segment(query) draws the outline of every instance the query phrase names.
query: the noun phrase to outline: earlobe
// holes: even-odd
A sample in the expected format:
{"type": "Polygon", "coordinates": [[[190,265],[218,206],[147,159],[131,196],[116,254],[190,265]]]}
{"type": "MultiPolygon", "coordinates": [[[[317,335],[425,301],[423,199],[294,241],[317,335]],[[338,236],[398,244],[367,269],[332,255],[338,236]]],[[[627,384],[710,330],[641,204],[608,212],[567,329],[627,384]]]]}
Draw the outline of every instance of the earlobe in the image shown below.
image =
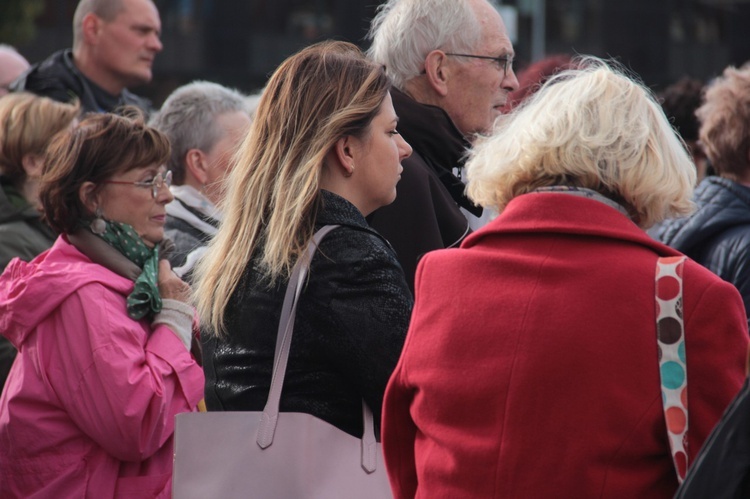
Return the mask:
{"type": "Polygon", "coordinates": [[[208,163],[203,152],[198,149],[190,149],[186,154],[185,159],[185,163],[187,171],[202,185],[208,184],[208,163]]]}
{"type": "Polygon", "coordinates": [[[447,95],[448,91],[447,85],[447,81],[449,74],[449,69],[446,64],[447,59],[445,53],[440,50],[434,50],[429,53],[425,59],[425,75],[430,86],[438,95],[443,96],[447,95]]]}
{"type": "Polygon", "coordinates": [[[79,198],[84,207],[92,214],[94,214],[99,206],[98,196],[96,190],[96,186],[93,182],[87,181],[82,184],[79,189],[79,198]]]}
{"type": "Polygon", "coordinates": [[[89,13],[82,19],[82,23],[81,25],[83,38],[86,43],[91,45],[96,44],[97,37],[99,29],[99,18],[93,13],[89,13]]]}
{"type": "Polygon", "coordinates": [[[344,176],[349,177],[353,174],[354,168],[354,153],[353,149],[355,145],[351,136],[346,136],[339,139],[334,146],[335,155],[344,176]]]}

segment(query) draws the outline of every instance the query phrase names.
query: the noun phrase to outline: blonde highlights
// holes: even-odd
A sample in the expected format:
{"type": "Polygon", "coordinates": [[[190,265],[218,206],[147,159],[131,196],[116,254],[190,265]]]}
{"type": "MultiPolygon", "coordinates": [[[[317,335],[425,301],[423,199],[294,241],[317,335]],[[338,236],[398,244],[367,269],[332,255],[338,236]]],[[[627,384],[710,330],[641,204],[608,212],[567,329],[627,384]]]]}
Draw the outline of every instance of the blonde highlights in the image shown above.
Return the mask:
{"type": "Polygon", "coordinates": [[[593,57],[575,60],[575,69],[562,72],[550,79],[539,92],[510,114],[500,118],[492,135],[479,141],[467,162],[468,194],[476,203],[502,210],[514,197],[544,186],[564,184],[593,189],[624,204],[638,224],[644,228],[668,217],[688,214],[694,208],[690,199],[695,181],[695,169],[684,144],[670,124],[649,90],[612,64],[593,57]]]}
{"type": "Polygon", "coordinates": [[[224,334],[224,311],[251,258],[258,262],[255,271],[261,272],[271,284],[288,275],[312,236],[319,203],[319,184],[325,157],[339,138],[349,135],[361,137],[366,133],[390,87],[383,68],[368,61],[356,46],[345,42],[323,42],[306,48],[284,61],[271,77],[262,97],[250,131],[234,159],[235,163],[227,179],[227,194],[221,207],[224,213],[224,221],[195,272],[195,300],[200,316],[213,334],[224,334]]]}

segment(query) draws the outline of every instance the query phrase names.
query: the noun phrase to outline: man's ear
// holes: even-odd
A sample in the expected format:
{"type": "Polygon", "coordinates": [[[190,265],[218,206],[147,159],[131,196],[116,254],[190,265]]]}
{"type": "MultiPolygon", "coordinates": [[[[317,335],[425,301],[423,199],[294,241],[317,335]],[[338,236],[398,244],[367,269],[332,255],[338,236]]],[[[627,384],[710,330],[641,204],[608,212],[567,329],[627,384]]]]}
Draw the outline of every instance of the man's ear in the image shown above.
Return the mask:
{"type": "Polygon", "coordinates": [[[186,172],[193,176],[203,187],[208,183],[208,171],[209,165],[204,152],[196,148],[194,148],[187,151],[184,159],[186,170],[186,172]]]}
{"type": "Polygon", "coordinates": [[[447,63],[447,56],[442,50],[434,50],[429,53],[425,59],[424,66],[425,74],[430,87],[439,95],[444,97],[448,92],[447,83],[450,73],[447,63]]]}
{"type": "Polygon", "coordinates": [[[353,174],[355,167],[355,139],[351,136],[347,135],[337,140],[333,148],[334,155],[344,176],[349,177],[353,174]]]}
{"type": "Polygon", "coordinates": [[[79,187],[79,198],[84,207],[91,213],[95,213],[100,204],[99,201],[99,196],[97,192],[96,186],[93,182],[87,181],[79,187]]]}
{"type": "Polygon", "coordinates": [[[98,43],[99,33],[101,29],[101,24],[102,20],[94,13],[89,13],[82,18],[81,30],[84,42],[89,45],[95,45],[98,43]]]}

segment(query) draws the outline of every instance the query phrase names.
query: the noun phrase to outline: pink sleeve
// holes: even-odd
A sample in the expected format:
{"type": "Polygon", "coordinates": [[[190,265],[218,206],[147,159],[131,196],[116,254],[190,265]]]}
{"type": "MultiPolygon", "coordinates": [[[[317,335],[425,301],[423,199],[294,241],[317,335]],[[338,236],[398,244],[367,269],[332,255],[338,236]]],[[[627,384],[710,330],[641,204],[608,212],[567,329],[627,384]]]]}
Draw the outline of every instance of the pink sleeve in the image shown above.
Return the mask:
{"type": "Polygon", "coordinates": [[[50,355],[49,382],[61,404],[78,427],[112,456],[124,461],[141,461],[151,456],[165,444],[174,432],[174,416],[179,413],[193,411],[203,396],[204,379],[203,372],[174,333],[162,324],[151,331],[148,323],[132,321],[125,313],[124,297],[99,284],[84,286],[63,302],[53,319],[52,331],[39,332],[58,336],[50,355]]]}

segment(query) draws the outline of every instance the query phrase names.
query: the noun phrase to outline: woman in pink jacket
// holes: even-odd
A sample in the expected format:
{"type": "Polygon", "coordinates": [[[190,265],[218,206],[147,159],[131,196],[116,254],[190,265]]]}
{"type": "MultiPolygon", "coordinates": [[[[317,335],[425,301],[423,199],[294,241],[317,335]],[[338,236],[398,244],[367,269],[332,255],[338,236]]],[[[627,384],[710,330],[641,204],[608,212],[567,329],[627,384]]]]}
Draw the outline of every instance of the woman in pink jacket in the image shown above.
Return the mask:
{"type": "Polygon", "coordinates": [[[748,341],[743,303],[736,289],[690,259],[680,268],[681,254],[651,239],[642,229],[669,215],[687,213],[696,172],[683,146],[648,90],[600,60],[590,59],[580,68],[554,77],[537,94],[501,122],[494,134],[476,147],[468,164],[468,194],[481,205],[499,208],[500,216],[466,239],[461,248],[431,252],[421,260],[417,274],[415,306],[403,353],[386,391],[383,413],[383,450],[396,498],[671,498],[709,432],[743,382],[748,341]],[[657,262],[660,257],[659,298],[657,306],[657,262]],[[679,303],[677,289],[681,278],[683,294],[679,303]]]}
{"type": "Polygon", "coordinates": [[[54,141],[48,151],[40,195],[44,214],[51,226],[62,234],[52,248],[28,263],[14,259],[0,278],[0,331],[19,351],[0,401],[0,497],[93,497],[170,497],[174,415],[194,410],[202,397],[204,377],[190,351],[194,313],[188,303],[189,287],[171,271],[161,248],[171,176],[162,166],[170,155],[167,138],[144,124],[142,118],[99,114],[86,119],[54,141]]]}

